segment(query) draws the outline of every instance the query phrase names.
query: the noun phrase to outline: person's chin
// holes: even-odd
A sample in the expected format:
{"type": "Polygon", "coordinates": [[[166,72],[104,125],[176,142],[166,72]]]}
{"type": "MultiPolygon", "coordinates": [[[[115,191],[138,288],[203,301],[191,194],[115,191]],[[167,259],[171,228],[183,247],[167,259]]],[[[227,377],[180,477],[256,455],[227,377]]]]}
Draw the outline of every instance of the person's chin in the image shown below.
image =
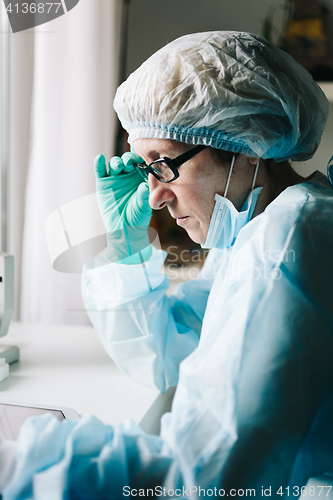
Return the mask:
{"type": "Polygon", "coordinates": [[[187,228],[183,228],[187,231],[188,235],[192,241],[198,244],[202,244],[204,243],[206,239],[202,234],[200,231],[195,231],[187,228]]]}

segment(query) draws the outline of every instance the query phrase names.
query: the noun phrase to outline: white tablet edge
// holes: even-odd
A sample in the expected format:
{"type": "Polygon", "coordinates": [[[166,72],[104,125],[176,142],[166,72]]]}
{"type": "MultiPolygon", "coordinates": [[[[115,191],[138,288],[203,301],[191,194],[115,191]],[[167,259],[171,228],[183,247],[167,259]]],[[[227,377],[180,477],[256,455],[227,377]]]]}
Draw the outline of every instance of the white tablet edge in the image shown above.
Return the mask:
{"type": "Polygon", "coordinates": [[[74,420],[79,420],[80,418],[79,414],[74,410],[75,409],[59,406],[52,406],[40,404],[36,404],[21,402],[4,400],[0,398],[0,404],[2,404],[21,407],[33,408],[45,410],[59,411],[63,413],[65,419],[74,420]]]}

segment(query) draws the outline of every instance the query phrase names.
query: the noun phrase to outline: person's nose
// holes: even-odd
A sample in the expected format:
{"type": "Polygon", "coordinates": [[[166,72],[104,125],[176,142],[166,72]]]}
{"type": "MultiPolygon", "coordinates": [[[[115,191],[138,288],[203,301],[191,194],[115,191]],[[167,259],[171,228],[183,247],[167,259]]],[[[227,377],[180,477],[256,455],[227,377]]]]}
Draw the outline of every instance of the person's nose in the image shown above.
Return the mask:
{"type": "Polygon", "coordinates": [[[168,183],[163,183],[159,181],[152,174],[148,174],[148,182],[150,194],[149,195],[149,203],[151,207],[156,210],[161,209],[166,205],[170,204],[175,199],[175,195],[170,184],[168,183]]]}

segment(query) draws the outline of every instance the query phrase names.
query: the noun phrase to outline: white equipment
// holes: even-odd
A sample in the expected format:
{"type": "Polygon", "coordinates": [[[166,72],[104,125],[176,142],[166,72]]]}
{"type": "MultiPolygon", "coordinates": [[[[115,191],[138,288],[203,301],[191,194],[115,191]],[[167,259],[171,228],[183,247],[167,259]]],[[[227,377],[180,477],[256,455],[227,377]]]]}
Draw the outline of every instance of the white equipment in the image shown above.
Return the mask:
{"type": "MultiPolygon", "coordinates": [[[[0,252],[0,337],[5,336],[7,333],[14,309],[14,257],[4,252],[0,252]]],[[[6,363],[9,364],[13,363],[19,359],[19,351],[18,347],[12,346],[0,346],[0,358],[4,358],[6,363]]]]}

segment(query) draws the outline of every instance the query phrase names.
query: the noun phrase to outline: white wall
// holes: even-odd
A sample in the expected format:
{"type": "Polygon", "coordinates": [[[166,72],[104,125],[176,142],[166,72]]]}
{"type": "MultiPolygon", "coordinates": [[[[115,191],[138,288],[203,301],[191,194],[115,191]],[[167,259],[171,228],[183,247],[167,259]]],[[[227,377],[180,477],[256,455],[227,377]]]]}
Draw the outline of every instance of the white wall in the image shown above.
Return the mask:
{"type": "MultiPolygon", "coordinates": [[[[281,7],[283,0],[131,0],[130,7],[128,47],[127,74],[133,71],[154,52],[170,41],[185,34],[196,32],[214,30],[231,30],[252,32],[261,35],[263,21],[270,7],[275,10],[274,23],[277,29],[276,34],[280,29],[283,17],[283,11],[281,7]]],[[[302,175],[307,176],[314,170],[318,169],[326,173],[327,162],[333,154],[333,108],[331,103],[330,114],[321,145],[313,159],[303,163],[294,164],[294,168],[302,175]]],[[[333,0],[325,0],[326,5],[333,4],[333,0]]]]}

